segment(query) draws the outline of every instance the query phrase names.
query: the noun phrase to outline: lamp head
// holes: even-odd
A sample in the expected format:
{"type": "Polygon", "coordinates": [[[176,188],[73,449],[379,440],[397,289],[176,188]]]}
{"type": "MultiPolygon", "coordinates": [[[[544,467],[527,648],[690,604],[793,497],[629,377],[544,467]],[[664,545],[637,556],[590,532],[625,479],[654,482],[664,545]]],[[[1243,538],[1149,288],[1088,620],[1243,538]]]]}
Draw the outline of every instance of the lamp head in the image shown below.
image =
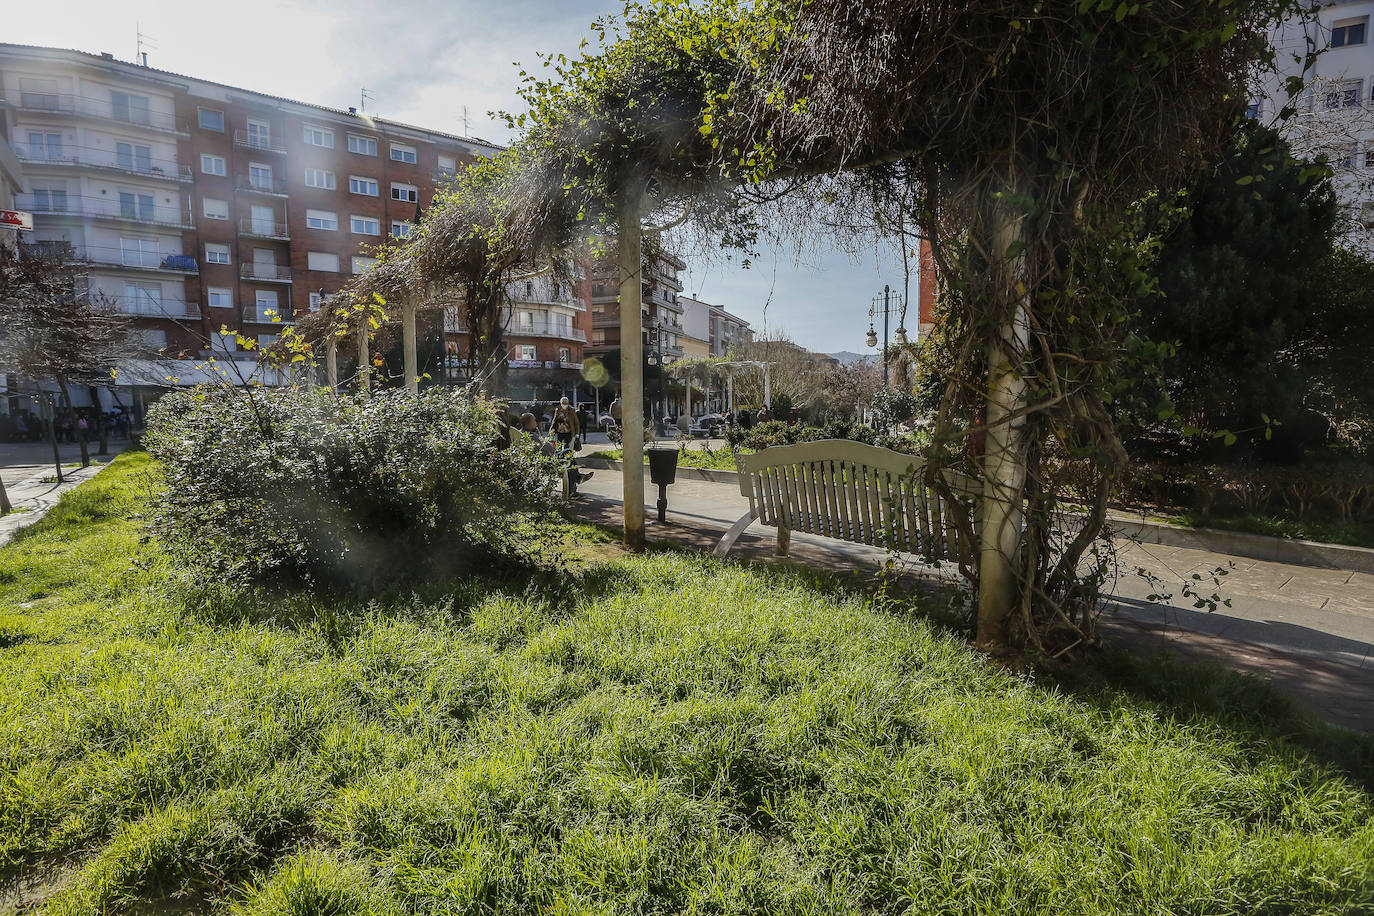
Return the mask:
{"type": "Polygon", "coordinates": [[[866,337],[866,344],[870,347],[877,347],[878,340],[875,329],[871,326],[866,337]]]}
{"type": "Polygon", "coordinates": [[[908,342],[907,334],[904,327],[900,327],[895,331],[894,340],[898,346],[905,346],[908,342]]]}

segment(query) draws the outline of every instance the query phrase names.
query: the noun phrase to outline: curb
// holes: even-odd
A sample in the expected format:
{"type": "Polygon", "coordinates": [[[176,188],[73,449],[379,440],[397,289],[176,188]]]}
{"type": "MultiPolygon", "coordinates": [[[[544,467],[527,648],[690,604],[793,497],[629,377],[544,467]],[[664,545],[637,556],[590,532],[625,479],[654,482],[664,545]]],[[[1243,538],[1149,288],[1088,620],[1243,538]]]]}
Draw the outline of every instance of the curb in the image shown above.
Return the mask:
{"type": "MultiPolygon", "coordinates": [[[[1105,524],[1114,535],[1137,539],[1144,543],[1195,549],[1251,559],[1317,568],[1346,570],[1374,574],[1374,549],[1309,541],[1284,539],[1269,536],[1207,528],[1191,528],[1109,513],[1105,524]]],[[[739,473],[735,471],[678,467],[678,477],[714,483],[728,483],[738,488],[739,473]]],[[[582,467],[621,470],[623,462],[605,459],[588,459],[580,462],[582,467]]]]}

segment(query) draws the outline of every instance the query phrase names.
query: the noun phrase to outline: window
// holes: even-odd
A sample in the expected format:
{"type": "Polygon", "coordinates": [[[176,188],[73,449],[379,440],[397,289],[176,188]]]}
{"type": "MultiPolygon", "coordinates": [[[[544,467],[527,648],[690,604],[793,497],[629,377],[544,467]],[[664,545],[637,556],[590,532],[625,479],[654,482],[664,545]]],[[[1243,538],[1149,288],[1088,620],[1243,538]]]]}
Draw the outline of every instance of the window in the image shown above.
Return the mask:
{"type": "Polygon", "coordinates": [[[271,149],[270,125],[266,121],[251,119],[246,119],[246,139],[248,147],[259,149],[271,149]]]}
{"type": "Polygon", "coordinates": [[[372,137],[348,134],[348,152],[371,156],[377,156],[377,140],[372,137]]]}
{"type": "Polygon", "coordinates": [[[306,209],[306,222],[307,228],[330,231],[338,230],[338,220],[337,213],[329,211],[306,209]]]}
{"type": "Polygon", "coordinates": [[[332,253],[310,251],[307,257],[307,265],[309,270],[337,272],[339,268],[339,255],[332,253]]]}
{"type": "Polygon", "coordinates": [[[438,158],[438,168],[441,172],[456,173],[456,161],[455,157],[439,155],[438,158]]]}
{"type": "Polygon", "coordinates": [[[351,269],[353,274],[360,274],[365,272],[375,265],[377,259],[363,256],[353,256],[351,260],[351,269]]]}
{"type": "Polygon", "coordinates": [[[1368,16],[1355,19],[1338,20],[1333,22],[1331,44],[1333,48],[1365,44],[1368,24],[1368,16]]]}
{"type": "Polygon", "coordinates": [[[375,235],[380,235],[380,223],[377,218],[355,215],[350,216],[350,231],[356,234],[375,235]]]}
{"type": "Polygon", "coordinates": [[[518,347],[520,359],[526,361],[533,361],[537,359],[536,347],[532,345],[522,345],[518,347]]]}
{"type": "Polygon", "coordinates": [[[154,200],[153,195],[133,192],[119,192],[120,206],[120,217],[126,219],[152,220],[154,216],[154,200]]]}
{"type": "Polygon", "coordinates": [[[146,350],[160,351],[165,349],[167,345],[166,331],[159,329],[137,329],[135,333],[135,339],[139,345],[146,350]]]}
{"type": "Polygon", "coordinates": [[[217,332],[213,335],[212,346],[213,350],[219,352],[226,352],[230,353],[235,352],[238,348],[236,333],[232,332],[224,333],[217,332]]]}
{"type": "Polygon", "coordinates": [[[158,240],[151,239],[121,238],[121,246],[122,262],[124,266],[147,267],[157,267],[160,262],[158,240]]]}
{"type": "Polygon", "coordinates": [[[357,176],[350,176],[349,183],[349,189],[351,193],[371,196],[378,196],[378,183],[376,179],[357,176]]]}
{"type": "Polygon", "coordinates": [[[119,91],[111,91],[112,107],[112,116],[117,120],[125,121],[148,126],[151,122],[150,116],[149,98],[119,91]]]}
{"type": "Polygon", "coordinates": [[[258,321],[272,321],[279,320],[281,316],[278,310],[278,300],[276,291],[257,290],[255,294],[255,316],[258,321]]]}
{"type": "Polygon", "coordinates": [[[275,190],[272,178],[272,170],[270,166],[258,163],[250,163],[248,173],[250,187],[260,190],[271,191],[275,190]]]}
{"type": "Polygon", "coordinates": [[[29,158],[39,160],[54,161],[63,159],[63,147],[61,134],[57,133],[28,132],[29,158]]]}
{"type": "Polygon", "coordinates": [[[523,331],[532,331],[534,324],[534,312],[526,310],[522,310],[517,313],[517,324],[519,329],[523,331]]]}
{"type": "Polygon", "coordinates": [[[230,253],[228,244],[219,244],[207,243],[205,247],[206,251],[205,259],[207,263],[214,264],[230,264],[230,253]]]}
{"type": "Polygon", "coordinates": [[[1261,117],[1263,110],[1263,101],[1256,99],[1251,101],[1247,104],[1246,113],[1246,117],[1250,119],[1257,119],[1261,117]]]}
{"type": "Polygon", "coordinates": [[[315,311],[319,309],[323,301],[323,296],[320,291],[309,292],[309,307],[311,311],[315,311]]]}
{"type": "Polygon", "coordinates": [[[20,78],[21,107],[25,108],[55,111],[60,109],[61,104],[58,81],[53,79],[20,78]]]}
{"type": "Polygon", "coordinates": [[[124,287],[124,301],[125,311],[134,314],[162,314],[162,288],[160,284],[148,284],[126,283],[124,287]]]}
{"type": "Polygon", "coordinates": [[[118,168],[146,173],[152,171],[151,160],[151,152],[148,146],[138,145],[122,142],[116,142],[116,163],[118,168]]]}
{"type": "Polygon", "coordinates": [[[334,149],[334,134],[332,130],[308,125],[304,125],[304,144],[330,149],[334,149]]]}
{"type": "Polygon", "coordinates": [[[208,287],[208,303],[210,308],[221,308],[228,309],[233,307],[233,300],[232,291],[228,288],[208,287]]]}
{"type": "Polygon", "coordinates": [[[226,165],[224,157],[207,154],[201,154],[201,168],[203,173],[213,175],[222,176],[226,175],[226,165]]]}
{"type": "Polygon", "coordinates": [[[257,342],[260,349],[267,349],[273,346],[279,338],[280,335],[274,334],[261,334],[257,336],[257,342]]]}
{"type": "Polygon", "coordinates": [[[416,186],[400,183],[391,183],[391,198],[395,200],[409,202],[416,202],[418,198],[418,190],[416,186]]]}
{"type": "Polygon", "coordinates": [[[34,209],[40,212],[67,212],[68,208],[67,192],[65,187],[48,187],[34,186],[32,193],[34,201],[34,209]]]}
{"type": "Polygon", "coordinates": [[[391,233],[393,237],[400,239],[410,238],[413,233],[414,226],[411,222],[405,221],[392,221],[391,226],[391,233]]]}
{"type": "Polygon", "coordinates": [[[204,216],[208,219],[223,220],[227,220],[229,215],[228,202],[223,200],[208,198],[203,198],[203,210],[204,216]]]}
{"type": "Polygon", "coordinates": [[[592,343],[596,345],[603,345],[605,342],[605,331],[603,330],[597,329],[592,331],[592,343]]]}
{"type": "Polygon", "coordinates": [[[1364,164],[1366,168],[1374,168],[1374,146],[1366,150],[1364,160],[1364,164]]]}
{"type": "Polygon", "coordinates": [[[393,143],[390,146],[390,160],[413,164],[417,163],[417,152],[414,146],[393,143]]]}
{"type": "Polygon", "coordinates": [[[1356,148],[1354,144],[1350,144],[1335,148],[1332,152],[1331,164],[1334,168],[1343,169],[1350,169],[1354,168],[1356,159],[1356,148]]]}
{"type": "Polygon", "coordinates": [[[332,171],[313,168],[305,168],[305,183],[307,187],[331,190],[336,189],[336,174],[332,171]]]}
{"type": "Polygon", "coordinates": [[[559,347],[559,361],[566,363],[571,361],[571,352],[569,347],[559,347]]]}
{"type": "Polygon", "coordinates": [[[1323,93],[1324,107],[1328,110],[1333,110],[1361,106],[1363,85],[1363,79],[1337,81],[1330,85],[1323,93]]]}
{"type": "Polygon", "coordinates": [[[198,124],[201,129],[223,132],[224,128],[224,117],[222,111],[214,110],[203,108],[198,108],[198,124]]]}

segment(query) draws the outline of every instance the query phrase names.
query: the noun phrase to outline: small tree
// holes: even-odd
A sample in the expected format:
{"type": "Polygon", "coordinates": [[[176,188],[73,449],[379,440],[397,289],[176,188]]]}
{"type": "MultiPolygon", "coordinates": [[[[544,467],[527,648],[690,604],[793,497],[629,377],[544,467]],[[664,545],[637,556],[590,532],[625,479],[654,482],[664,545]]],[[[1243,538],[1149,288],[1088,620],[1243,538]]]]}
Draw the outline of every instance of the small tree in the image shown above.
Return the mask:
{"type": "MultiPolygon", "coordinates": [[[[66,400],[68,416],[75,422],[71,393],[72,386],[110,378],[118,361],[129,353],[129,319],[114,311],[106,299],[85,289],[84,269],[61,250],[40,254],[18,248],[0,247],[0,362],[24,377],[53,380],[66,400]]],[[[80,437],[83,467],[90,464],[86,438],[80,437]]]]}

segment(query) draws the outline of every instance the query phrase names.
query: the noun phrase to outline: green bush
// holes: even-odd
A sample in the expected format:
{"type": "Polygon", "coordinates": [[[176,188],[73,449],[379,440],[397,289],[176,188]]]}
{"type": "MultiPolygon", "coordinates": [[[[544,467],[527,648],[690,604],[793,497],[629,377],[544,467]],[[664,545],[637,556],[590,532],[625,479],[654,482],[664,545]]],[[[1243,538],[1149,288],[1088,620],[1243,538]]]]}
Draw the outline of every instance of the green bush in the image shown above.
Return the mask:
{"type": "Polygon", "coordinates": [[[196,389],[167,395],[150,412],[147,448],[164,463],[167,480],[152,513],[153,529],[167,547],[205,578],[281,586],[307,585],[354,590],[467,572],[478,566],[529,555],[542,539],[545,521],[552,518],[558,465],[523,442],[503,448],[497,437],[497,404],[435,389],[414,397],[401,390],[366,397],[337,396],[322,390],[292,389],[196,389]]]}
{"type": "Polygon", "coordinates": [[[765,448],[826,439],[841,439],[879,446],[911,454],[919,453],[920,442],[912,437],[880,433],[862,423],[846,421],[834,421],[822,427],[789,424],[775,419],[746,429],[736,424],[726,429],[726,440],[733,450],[759,451],[765,448]]]}

